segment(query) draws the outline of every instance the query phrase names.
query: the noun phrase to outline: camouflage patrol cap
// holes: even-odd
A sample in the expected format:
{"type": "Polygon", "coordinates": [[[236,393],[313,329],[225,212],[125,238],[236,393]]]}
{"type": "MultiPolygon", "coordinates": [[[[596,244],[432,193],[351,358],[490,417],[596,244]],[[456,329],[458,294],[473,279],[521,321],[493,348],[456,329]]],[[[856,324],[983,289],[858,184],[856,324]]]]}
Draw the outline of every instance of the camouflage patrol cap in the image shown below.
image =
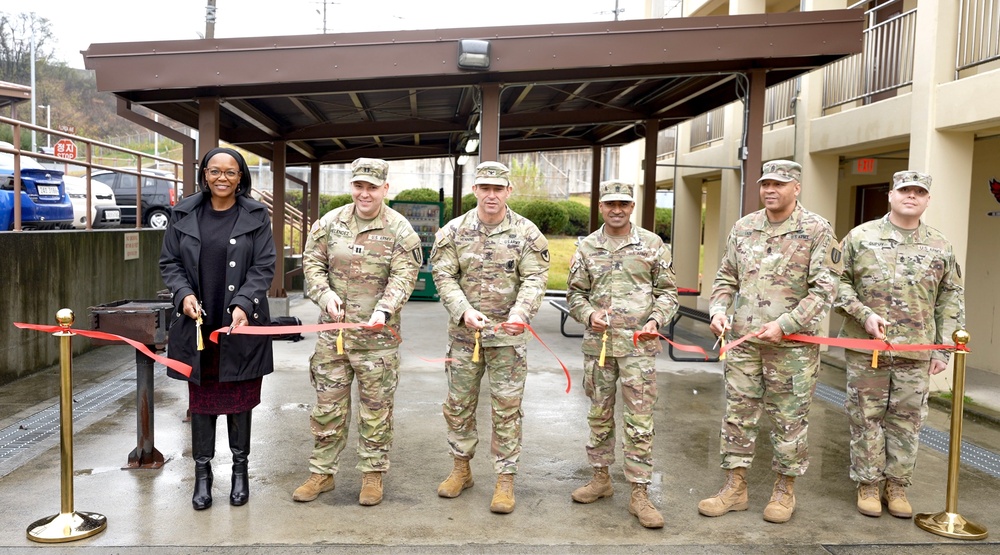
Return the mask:
{"type": "Polygon", "coordinates": [[[475,175],[474,184],[483,184],[492,185],[511,186],[510,179],[510,170],[504,164],[493,161],[481,162],[476,168],[475,175]]]}
{"type": "Polygon", "coordinates": [[[930,175],[915,171],[907,171],[896,172],[893,176],[893,190],[909,186],[921,187],[929,192],[932,180],[930,175]]]}
{"type": "Polygon", "coordinates": [[[605,181],[600,184],[600,202],[621,201],[634,202],[633,189],[632,184],[616,180],[605,181]]]}
{"type": "Polygon", "coordinates": [[[767,180],[772,180],[786,183],[792,181],[801,181],[801,165],[793,161],[787,160],[775,160],[764,163],[762,169],[762,176],[758,179],[757,183],[767,180]]]}
{"type": "Polygon", "coordinates": [[[357,181],[367,182],[381,187],[386,182],[388,170],[388,164],[385,160],[369,158],[358,158],[352,162],[351,166],[352,174],[352,182],[357,181]]]}

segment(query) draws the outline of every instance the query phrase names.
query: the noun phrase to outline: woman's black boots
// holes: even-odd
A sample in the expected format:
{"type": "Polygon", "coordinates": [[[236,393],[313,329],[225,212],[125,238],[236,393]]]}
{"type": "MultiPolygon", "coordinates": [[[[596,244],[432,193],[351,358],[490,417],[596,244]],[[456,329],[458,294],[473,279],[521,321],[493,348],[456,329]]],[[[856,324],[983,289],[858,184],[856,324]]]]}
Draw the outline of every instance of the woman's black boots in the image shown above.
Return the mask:
{"type": "Polygon", "coordinates": [[[213,475],[211,465],[211,461],[214,456],[217,415],[199,414],[191,414],[192,434],[192,457],[195,462],[195,474],[194,491],[192,499],[193,509],[198,510],[203,510],[212,506],[212,489],[213,475]]]}
{"type": "Polygon", "coordinates": [[[250,448],[251,417],[252,411],[248,410],[244,412],[227,415],[229,442],[233,460],[232,465],[232,486],[230,498],[230,505],[239,506],[246,504],[249,498],[248,463],[250,448]]]}

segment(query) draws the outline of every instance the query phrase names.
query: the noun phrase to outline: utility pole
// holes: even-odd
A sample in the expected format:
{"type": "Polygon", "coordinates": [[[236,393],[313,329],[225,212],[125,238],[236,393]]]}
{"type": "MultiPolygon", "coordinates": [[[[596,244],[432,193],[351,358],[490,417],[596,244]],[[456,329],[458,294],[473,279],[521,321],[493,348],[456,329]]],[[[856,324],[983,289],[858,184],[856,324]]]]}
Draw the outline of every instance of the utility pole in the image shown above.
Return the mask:
{"type": "MultiPolygon", "coordinates": [[[[36,126],[36,115],[37,109],[33,108],[37,105],[36,98],[36,52],[35,23],[35,12],[31,12],[31,28],[30,51],[30,73],[31,105],[33,106],[31,113],[31,125],[36,126]]],[[[31,152],[37,152],[37,142],[36,131],[32,127],[31,134],[31,152]]],[[[20,145],[15,145],[15,148],[20,148],[20,145]]]]}
{"type": "Polygon", "coordinates": [[[329,0],[319,0],[322,5],[322,11],[316,9],[316,13],[322,15],[322,33],[326,34],[328,29],[327,24],[327,5],[337,4],[341,3],[329,0]]]}
{"type": "Polygon", "coordinates": [[[214,31],[216,19],[216,0],[207,0],[206,13],[206,26],[205,39],[214,39],[214,31]]]}

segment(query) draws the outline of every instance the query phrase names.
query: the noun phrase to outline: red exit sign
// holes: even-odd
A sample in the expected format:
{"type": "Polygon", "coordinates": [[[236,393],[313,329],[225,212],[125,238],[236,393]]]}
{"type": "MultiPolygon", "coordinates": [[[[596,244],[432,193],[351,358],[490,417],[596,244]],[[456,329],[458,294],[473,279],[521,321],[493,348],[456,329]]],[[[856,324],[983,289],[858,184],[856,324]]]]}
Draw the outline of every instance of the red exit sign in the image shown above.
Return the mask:
{"type": "Polygon", "coordinates": [[[861,175],[872,175],[877,173],[877,160],[873,158],[861,158],[853,160],[852,170],[852,174],[861,175]]]}

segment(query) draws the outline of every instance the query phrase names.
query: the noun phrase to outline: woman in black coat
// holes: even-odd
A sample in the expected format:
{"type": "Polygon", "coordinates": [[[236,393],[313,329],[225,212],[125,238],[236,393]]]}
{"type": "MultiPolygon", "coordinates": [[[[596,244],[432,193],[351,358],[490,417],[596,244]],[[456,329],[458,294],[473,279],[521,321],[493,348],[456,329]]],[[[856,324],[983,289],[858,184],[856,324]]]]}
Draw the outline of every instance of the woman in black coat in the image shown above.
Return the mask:
{"type": "Polygon", "coordinates": [[[264,205],[250,198],[251,178],[244,158],[234,149],[216,148],[206,154],[201,161],[198,182],[201,192],[184,199],[174,207],[164,237],[160,260],[162,278],[172,294],[175,316],[168,333],[168,357],[190,364],[192,372],[189,378],[169,369],[168,376],[188,380],[192,429],[192,457],[195,462],[194,509],[201,510],[211,506],[212,470],[217,415],[227,416],[229,442],[233,457],[230,503],[238,506],[248,502],[249,488],[247,468],[250,445],[251,410],[260,402],[262,376],[273,372],[272,341],[268,336],[230,335],[220,334],[217,346],[209,341],[210,332],[221,327],[262,326],[270,323],[267,295],[274,273],[276,255],[268,212],[264,205]]]}

